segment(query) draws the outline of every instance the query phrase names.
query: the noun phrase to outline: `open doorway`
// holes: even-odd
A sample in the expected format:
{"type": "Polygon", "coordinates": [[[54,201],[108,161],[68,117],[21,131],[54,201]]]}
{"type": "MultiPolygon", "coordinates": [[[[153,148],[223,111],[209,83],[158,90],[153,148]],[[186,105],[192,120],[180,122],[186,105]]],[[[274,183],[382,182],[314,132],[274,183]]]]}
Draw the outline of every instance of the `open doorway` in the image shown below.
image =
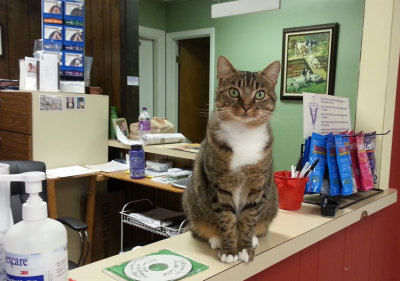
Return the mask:
{"type": "Polygon", "coordinates": [[[209,109],[209,80],[210,58],[210,37],[202,37],[200,38],[186,39],[178,41],[178,48],[179,52],[178,59],[179,76],[178,103],[178,121],[179,131],[191,141],[199,144],[203,139],[205,135],[209,109]]]}
{"type": "Polygon", "coordinates": [[[165,117],[165,39],[165,31],[146,27],[139,26],[139,78],[140,81],[139,86],[139,109],[144,106],[147,107],[151,116],[165,117]]]}
{"type": "MultiPolygon", "coordinates": [[[[215,76],[214,78],[215,52],[215,36],[214,28],[201,29],[175,32],[166,34],[166,116],[176,127],[178,132],[182,132],[191,142],[201,142],[205,133],[205,125],[208,118],[208,113],[213,111],[214,103],[214,94],[215,90],[214,86],[215,76]],[[180,72],[185,73],[195,68],[193,65],[195,60],[199,65],[202,61],[203,66],[197,68],[204,68],[204,75],[208,75],[208,82],[201,83],[201,86],[195,86],[196,81],[190,80],[189,86],[188,90],[180,90],[180,83],[187,79],[180,79],[180,72]],[[194,104],[193,99],[188,101],[191,91],[197,88],[203,88],[201,98],[198,97],[199,104],[194,104]],[[198,49],[204,49],[208,48],[208,57],[199,53],[204,53],[198,49]],[[197,135],[189,131],[189,128],[199,131],[197,135]],[[188,110],[196,116],[186,117],[188,110]],[[185,52],[192,60],[185,58],[184,53],[180,54],[180,52],[185,52]],[[187,70],[185,70],[184,64],[189,61],[187,70]],[[195,121],[203,122],[203,124],[194,124],[195,121]],[[203,64],[208,62],[208,71],[206,71],[207,66],[203,64]]],[[[200,76],[195,70],[193,77],[200,76]]]]}

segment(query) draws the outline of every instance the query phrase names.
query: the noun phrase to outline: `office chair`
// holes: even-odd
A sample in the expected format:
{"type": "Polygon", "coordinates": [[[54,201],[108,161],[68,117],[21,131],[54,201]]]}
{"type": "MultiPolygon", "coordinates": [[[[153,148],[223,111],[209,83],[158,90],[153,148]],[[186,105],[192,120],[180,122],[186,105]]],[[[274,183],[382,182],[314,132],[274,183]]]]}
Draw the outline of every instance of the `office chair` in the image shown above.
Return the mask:
{"type": "MultiPolygon", "coordinates": [[[[61,217],[56,219],[78,233],[80,237],[81,245],[81,251],[79,259],[77,263],[69,260],[68,263],[68,268],[73,269],[85,264],[89,250],[89,241],[87,233],[87,224],[74,218],[68,217],[61,217]]],[[[11,182],[10,186],[11,190],[11,196],[10,201],[14,223],[19,223],[22,219],[22,204],[27,200],[28,196],[25,192],[25,182],[11,182]]],[[[0,163],[4,163],[10,165],[10,174],[16,174],[33,171],[39,171],[46,172],[46,167],[44,162],[36,161],[5,161],[1,160],[0,163]]],[[[43,181],[42,190],[40,195],[43,200],[47,202],[47,188],[46,181],[43,181]]]]}

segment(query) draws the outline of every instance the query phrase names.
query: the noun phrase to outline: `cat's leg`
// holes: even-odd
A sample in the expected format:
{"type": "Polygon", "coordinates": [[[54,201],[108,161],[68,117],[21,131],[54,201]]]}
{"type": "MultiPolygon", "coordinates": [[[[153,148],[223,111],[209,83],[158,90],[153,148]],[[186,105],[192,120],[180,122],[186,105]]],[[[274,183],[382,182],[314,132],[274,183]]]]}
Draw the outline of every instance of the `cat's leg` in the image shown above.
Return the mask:
{"type": "Polygon", "coordinates": [[[228,263],[235,262],[238,260],[237,239],[236,222],[236,218],[235,214],[227,210],[219,213],[219,227],[221,235],[221,247],[219,256],[221,261],[228,263]]]}
{"type": "Polygon", "coordinates": [[[254,250],[258,244],[258,238],[256,237],[255,228],[259,219],[259,215],[263,207],[263,203],[265,199],[263,195],[264,193],[262,189],[253,189],[248,195],[246,203],[241,211],[240,216],[238,222],[238,231],[239,237],[238,241],[239,259],[246,262],[252,261],[254,257],[254,250]]]}
{"type": "MultiPolygon", "coordinates": [[[[235,208],[231,196],[230,197],[220,193],[218,200],[214,200],[212,203],[212,207],[216,216],[218,222],[218,226],[220,235],[220,250],[219,257],[222,262],[230,263],[238,261],[237,239],[236,220],[235,208]],[[218,202],[224,202],[223,204],[218,202]]],[[[215,238],[213,242],[217,242],[215,238]]]]}
{"type": "Polygon", "coordinates": [[[239,260],[246,262],[252,261],[254,257],[254,250],[258,243],[258,239],[253,234],[254,230],[254,226],[256,222],[256,218],[247,212],[241,215],[238,223],[238,227],[239,241],[238,239],[239,260]]]}

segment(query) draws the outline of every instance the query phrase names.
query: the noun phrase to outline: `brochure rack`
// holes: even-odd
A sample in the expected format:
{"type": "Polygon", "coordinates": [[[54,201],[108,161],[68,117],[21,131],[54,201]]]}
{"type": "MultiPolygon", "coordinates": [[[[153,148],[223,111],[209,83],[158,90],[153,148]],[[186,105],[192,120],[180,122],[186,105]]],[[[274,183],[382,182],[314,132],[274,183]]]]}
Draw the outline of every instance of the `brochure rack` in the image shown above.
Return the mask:
{"type": "Polygon", "coordinates": [[[129,202],[124,206],[120,212],[121,218],[121,252],[123,252],[124,238],[124,225],[126,224],[166,237],[170,237],[182,233],[182,229],[186,221],[183,213],[169,210],[157,207],[148,199],[137,200],[129,202]]]}

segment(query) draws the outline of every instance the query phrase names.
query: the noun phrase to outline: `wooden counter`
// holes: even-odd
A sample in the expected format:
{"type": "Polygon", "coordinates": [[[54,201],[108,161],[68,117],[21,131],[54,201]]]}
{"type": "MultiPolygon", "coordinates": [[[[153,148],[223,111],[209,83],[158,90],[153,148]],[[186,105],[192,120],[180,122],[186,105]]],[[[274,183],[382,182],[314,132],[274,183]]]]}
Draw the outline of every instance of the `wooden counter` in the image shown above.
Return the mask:
{"type": "Polygon", "coordinates": [[[338,211],[335,218],[320,217],[320,207],[315,205],[303,204],[301,209],[297,211],[288,211],[280,210],[277,217],[271,225],[269,233],[259,240],[259,245],[256,250],[256,255],[253,262],[249,263],[238,262],[230,264],[225,264],[219,261],[217,257],[218,252],[211,249],[208,244],[193,238],[190,233],[186,233],[154,243],[138,249],[108,258],[70,271],[69,277],[77,281],[87,281],[91,280],[102,281],[109,281],[114,279],[102,273],[102,268],[118,264],[168,248],[173,251],[208,265],[209,269],[182,280],[244,280],[282,260],[360,220],[366,215],[370,215],[396,202],[398,192],[394,189],[386,189],[381,193],[349,207],[338,211]]]}

